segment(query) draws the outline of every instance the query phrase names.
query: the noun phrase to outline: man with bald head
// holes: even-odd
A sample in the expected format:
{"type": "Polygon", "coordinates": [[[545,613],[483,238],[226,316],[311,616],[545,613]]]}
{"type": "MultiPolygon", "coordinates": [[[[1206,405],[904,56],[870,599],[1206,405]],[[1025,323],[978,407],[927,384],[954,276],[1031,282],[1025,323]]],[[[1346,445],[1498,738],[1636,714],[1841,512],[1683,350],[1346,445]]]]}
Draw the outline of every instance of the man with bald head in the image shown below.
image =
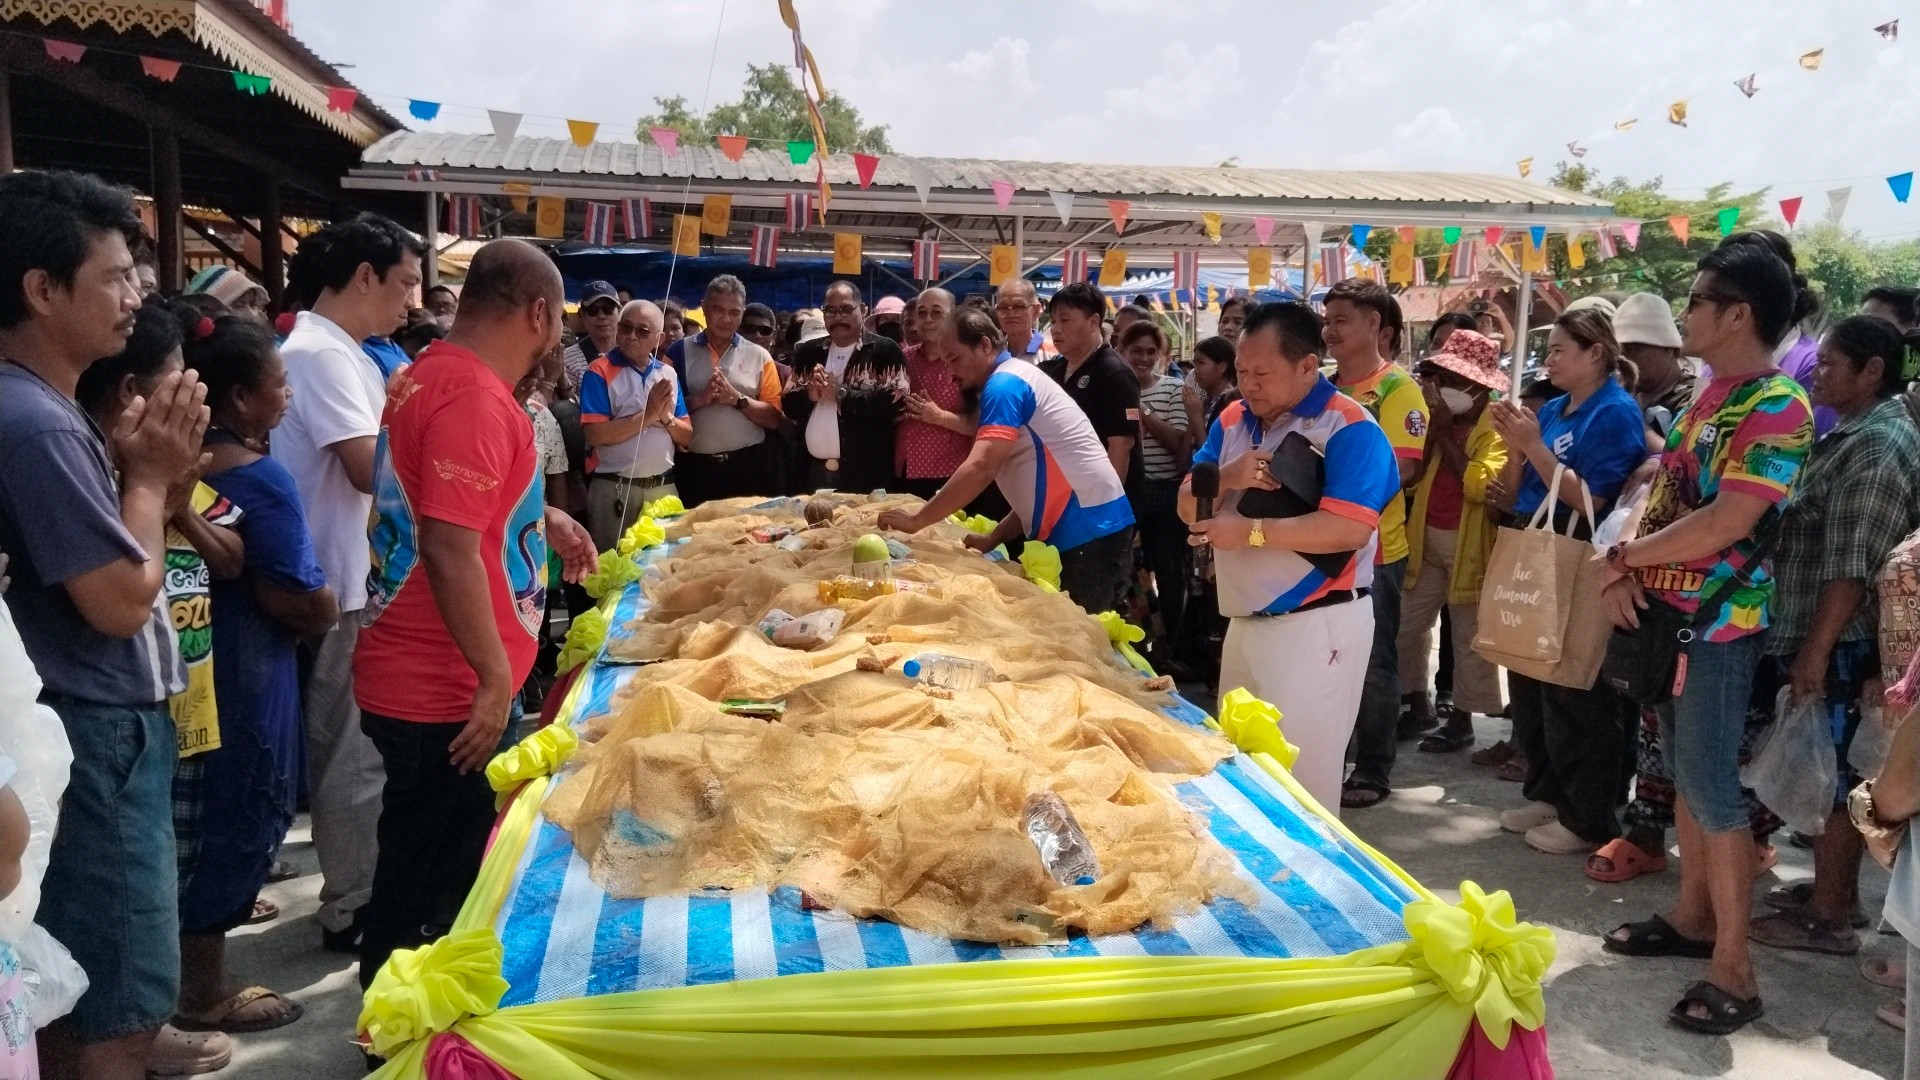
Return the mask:
{"type": "Polygon", "coordinates": [[[1009,355],[1036,364],[1053,358],[1057,353],[1047,347],[1045,335],[1037,328],[1042,307],[1032,282],[1024,277],[1016,277],[1003,282],[996,290],[993,307],[995,320],[1005,338],[1009,355]]]}
{"type": "Polygon", "coordinates": [[[545,613],[548,543],[563,557],[566,579],[576,581],[594,568],[598,556],[586,530],[557,508],[547,508],[530,419],[513,398],[513,389],[559,342],[564,301],[560,274],[543,252],[523,241],[502,239],[483,246],[472,261],[449,336],[430,345],[390,385],[375,456],[367,619],[355,651],[354,678],[362,729],[378,749],[387,770],[377,833],[380,844],[370,900],[362,913],[361,984],[367,986],[394,950],[422,945],[446,931],[476,877],[494,811],[484,767],[500,746],[515,694],[533,667],[545,613]]]}
{"type": "Polygon", "coordinates": [[[616,346],[588,365],[581,388],[581,418],[590,454],[588,464],[588,526],[597,548],[615,548],[622,534],[641,516],[645,503],[678,493],[673,474],[675,453],[691,441],[692,431],[684,396],[672,366],[653,356],[663,331],[663,312],[650,301],[636,300],[625,305],[618,317],[616,346]]]}

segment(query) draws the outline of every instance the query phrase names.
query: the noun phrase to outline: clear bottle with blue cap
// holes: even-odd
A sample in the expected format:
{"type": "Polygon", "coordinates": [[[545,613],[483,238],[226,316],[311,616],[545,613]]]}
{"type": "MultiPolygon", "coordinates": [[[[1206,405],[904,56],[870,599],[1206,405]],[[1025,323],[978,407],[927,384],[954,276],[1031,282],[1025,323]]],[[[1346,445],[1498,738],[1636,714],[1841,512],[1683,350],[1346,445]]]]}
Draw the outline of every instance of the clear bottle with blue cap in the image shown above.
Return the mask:
{"type": "Polygon", "coordinates": [[[1049,790],[1031,793],[1025,802],[1024,817],[1026,830],[1050,876],[1063,885],[1082,886],[1093,884],[1100,877],[1100,869],[1091,845],[1070,809],[1058,793],[1049,790]]]}
{"type": "Polygon", "coordinates": [[[906,676],[923,684],[955,691],[969,690],[993,681],[996,672],[985,662],[944,654],[928,653],[919,655],[905,662],[902,669],[906,676]]]}

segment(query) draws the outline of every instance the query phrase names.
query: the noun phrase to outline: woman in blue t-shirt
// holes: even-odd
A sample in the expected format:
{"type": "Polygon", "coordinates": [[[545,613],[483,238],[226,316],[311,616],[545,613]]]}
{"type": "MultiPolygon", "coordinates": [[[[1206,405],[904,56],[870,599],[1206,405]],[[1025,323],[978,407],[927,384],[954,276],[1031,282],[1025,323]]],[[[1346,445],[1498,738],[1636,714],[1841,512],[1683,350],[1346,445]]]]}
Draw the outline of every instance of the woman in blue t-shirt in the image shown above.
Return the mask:
{"type": "MultiPolygon", "coordinates": [[[[1607,308],[1591,307],[1566,312],[1553,324],[1545,364],[1548,377],[1560,394],[1541,407],[1537,419],[1518,403],[1506,401],[1491,404],[1492,422],[1510,450],[1508,489],[1517,491],[1513,515],[1524,524],[1547,498],[1547,483],[1558,465],[1566,466],[1560,483],[1555,528],[1584,511],[1583,485],[1591,497],[1594,514],[1603,516],[1647,453],[1642,410],[1626,388],[1636,382],[1614,336],[1607,308]]],[[[1508,672],[1514,740],[1527,761],[1526,806],[1501,814],[1502,828],[1524,834],[1529,847],[1555,854],[1588,854],[1621,835],[1615,809],[1624,790],[1627,734],[1637,720],[1637,710],[1603,681],[1584,689],[1549,684],[1508,672]]],[[[1575,523],[1576,535],[1590,535],[1594,521],[1575,523]]]]}

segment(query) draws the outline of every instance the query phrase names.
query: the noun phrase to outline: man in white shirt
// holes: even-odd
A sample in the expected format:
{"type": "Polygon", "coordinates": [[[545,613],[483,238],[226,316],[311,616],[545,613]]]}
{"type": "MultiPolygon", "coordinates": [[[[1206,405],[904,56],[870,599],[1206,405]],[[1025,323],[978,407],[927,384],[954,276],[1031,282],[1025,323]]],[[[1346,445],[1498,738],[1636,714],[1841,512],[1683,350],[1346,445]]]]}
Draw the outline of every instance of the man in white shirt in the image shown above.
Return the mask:
{"type": "Polygon", "coordinates": [[[366,600],[370,562],[367,536],[376,445],[386,395],[379,372],[359,344],[403,321],[422,276],[423,245],[399,225],[375,214],[330,224],[303,240],[291,263],[289,276],[311,282],[318,296],[281,347],[292,399],[284,419],[273,435],[272,453],[295,478],[319,562],[340,604],[341,621],[312,648],[304,693],[313,838],[324,879],[318,916],[326,948],[353,952],[358,946],[357,913],[370,896],[376,855],[375,836],[384,777],[380,757],[361,729],[352,684],[352,660],[366,600]]]}
{"type": "Polygon", "coordinates": [[[1008,352],[1015,358],[1037,364],[1053,358],[1057,352],[1047,347],[1046,336],[1037,328],[1042,308],[1032,281],[1024,277],[1015,277],[1004,282],[995,290],[993,315],[1007,343],[1008,352]]]}
{"type": "Polygon", "coordinates": [[[620,537],[642,513],[645,503],[678,493],[673,474],[675,452],[692,440],[685,399],[672,366],[652,355],[662,334],[663,314],[651,301],[635,300],[626,305],[617,319],[617,346],[589,364],[581,389],[581,418],[587,444],[593,449],[589,459],[588,526],[599,551],[617,548],[620,537]]]}

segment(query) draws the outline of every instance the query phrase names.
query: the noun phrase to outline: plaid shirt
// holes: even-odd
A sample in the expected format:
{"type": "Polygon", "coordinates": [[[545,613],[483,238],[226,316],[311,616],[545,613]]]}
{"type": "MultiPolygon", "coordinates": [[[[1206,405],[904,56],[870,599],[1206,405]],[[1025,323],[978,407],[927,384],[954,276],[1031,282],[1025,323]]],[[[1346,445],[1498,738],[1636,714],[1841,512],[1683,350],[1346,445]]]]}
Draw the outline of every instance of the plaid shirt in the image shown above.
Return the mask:
{"type": "Polygon", "coordinates": [[[1878,632],[1877,600],[1873,584],[1889,552],[1920,525],[1920,434],[1901,399],[1893,397],[1842,423],[1816,442],[1787,504],[1773,567],[1778,584],[1774,599],[1768,653],[1785,656],[1795,654],[1811,632],[1822,586],[1832,580],[1855,579],[1867,585],[1865,599],[1846,625],[1838,641],[1874,640],[1878,632]]]}

